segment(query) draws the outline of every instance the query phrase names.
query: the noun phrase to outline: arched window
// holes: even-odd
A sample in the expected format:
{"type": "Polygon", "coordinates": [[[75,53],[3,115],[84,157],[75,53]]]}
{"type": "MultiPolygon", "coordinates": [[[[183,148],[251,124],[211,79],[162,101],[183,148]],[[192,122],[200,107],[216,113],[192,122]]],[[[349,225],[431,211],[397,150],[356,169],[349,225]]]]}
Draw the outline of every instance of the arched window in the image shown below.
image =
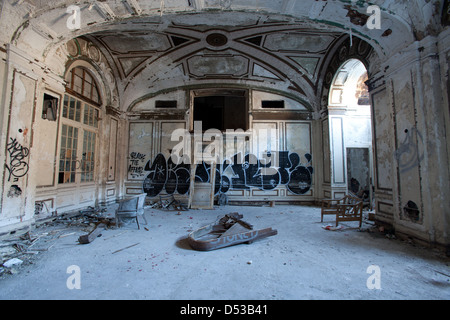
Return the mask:
{"type": "Polygon", "coordinates": [[[76,67],[71,70],[69,76],[67,88],[66,87],[67,92],[85,99],[96,105],[101,105],[101,101],[99,92],[97,84],[94,78],[89,71],[84,68],[80,67],[76,67]]]}
{"type": "Polygon", "coordinates": [[[68,184],[87,183],[95,181],[95,161],[97,153],[98,120],[100,113],[101,98],[96,80],[87,69],[80,67],[75,67],[69,73],[61,114],[59,169],[58,184],[68,184]]]}

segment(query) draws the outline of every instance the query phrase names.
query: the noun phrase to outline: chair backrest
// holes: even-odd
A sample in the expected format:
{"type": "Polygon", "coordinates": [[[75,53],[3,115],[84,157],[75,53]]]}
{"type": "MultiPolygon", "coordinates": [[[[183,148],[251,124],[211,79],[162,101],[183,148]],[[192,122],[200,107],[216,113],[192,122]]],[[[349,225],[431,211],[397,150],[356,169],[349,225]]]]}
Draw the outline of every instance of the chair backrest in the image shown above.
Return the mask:
{"type": "Polygon", "coordinates": [[[119,212],[124,211],[133,211],[137,210],[138,206],[139,199],[138,197],[134,197],[132,198],[120,201],[119,206],[119,212]]]}
{"type": "Polygon", "coordinates": [[[347,196],[347,197],[348,204],[350,204],[354,205],[362,201],[361,200],[361,199],[349,196],[347,196]]]}
{"type": "Polygon", "coordinates": [[[357,215],[362,214],[363,204],[362,200],[358,198],[347,195],[343,198],[342,204],[344,205],[339,208],[342,214],[348,214],[357,215]],[[345,205],[347,205],[349,206],[345,206],[345,205]]]}
{"type": "Polygon", "coordinates": [[[145,201],[146,194],[141,194],[131,198],[120,201],[118,211],[120,212],[139,211],[143,209],[145,201]]]}

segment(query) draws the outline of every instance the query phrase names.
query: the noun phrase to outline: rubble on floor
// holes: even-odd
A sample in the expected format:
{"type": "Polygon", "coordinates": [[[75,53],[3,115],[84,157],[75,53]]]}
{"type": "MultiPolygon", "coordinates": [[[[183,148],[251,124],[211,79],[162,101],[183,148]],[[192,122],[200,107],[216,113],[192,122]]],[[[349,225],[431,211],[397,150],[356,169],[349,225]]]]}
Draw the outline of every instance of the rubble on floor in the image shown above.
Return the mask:
{"type": "Polygon", "coordinates": [[[278,234],[278,231],[271,228],[259,229],[254,229],[252,225],[242,220],[244,216],[234,211],[233,213],[227,214],[214,222],[190,233],[188,237],[188,241],[190,245],[194,250],[203,251],[209,251],[223,248],[243,243],[251,243],[257,240],[268,237],[273,236],[278,234]]]}
{"type": "Polygon", "coordinates": [[[31,230],[21,234],[15,233],[5,236],[0,243],[0,275],[16,273],[23,264],[25,266],[33,263],[34,258],[42,252],[50,250],[57,240],[74,234],[83,233],[91,234],[100,225],[109,228],[115,226],[114,209],[109,210],[105,207],[98,208],[88,207],[90,208],[65,214],[60,216],[48,218],[43,222],[37,222],[35,226],[31,230]]]}
{"type": "Polygon", "coordinates": [[[145,208],[158,209],[169,211],[188,211],[187,205],[184,204],[180,201],[176,199],[173,195],[168,195],[170,196],[160,196],[159,200],[153,201],[148,202],[150,203],[146,203],[145,208]]]}

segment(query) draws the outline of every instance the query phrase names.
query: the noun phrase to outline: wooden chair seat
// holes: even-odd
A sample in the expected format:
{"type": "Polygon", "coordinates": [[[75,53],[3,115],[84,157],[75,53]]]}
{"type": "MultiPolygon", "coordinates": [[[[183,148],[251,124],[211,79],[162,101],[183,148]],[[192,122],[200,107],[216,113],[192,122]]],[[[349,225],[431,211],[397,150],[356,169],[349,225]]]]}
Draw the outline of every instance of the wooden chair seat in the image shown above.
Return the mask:
{"type": "Polygon", "coordinates": [[[340,221],[360,221],[359,227],[363,226],[362,225],[362,218],[363,202],[361,199],[347,195],[341,199],[322,199],[321,216],[321,222],[323,222],[323,215],[336,215],[336,225],[337,227],[340,221]]]}

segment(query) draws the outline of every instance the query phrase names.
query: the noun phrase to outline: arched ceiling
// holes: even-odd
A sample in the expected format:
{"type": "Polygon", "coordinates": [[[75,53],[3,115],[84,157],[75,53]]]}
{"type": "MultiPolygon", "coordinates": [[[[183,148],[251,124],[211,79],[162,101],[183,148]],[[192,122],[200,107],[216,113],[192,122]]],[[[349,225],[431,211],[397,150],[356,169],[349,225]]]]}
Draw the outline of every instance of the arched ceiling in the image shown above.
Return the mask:
{"type": "MultiPolygon", "coordinates": [[[[247,19],[247,25],[237,26],[195,26],[178,23],[174,23],[165,27],[164,31],[151,31],[142,29],[122,31],[119,35],[116,31],[94,33],[84,37],[100,48],[109,59],[121,81],[122,89],[124,93],[122,103],[131,107],[138,92],[147,92],[146,97],[168,89],[197,86],[236,85],[288,93],[295,99],[310,105],[309,97],[314,96],[320,68],[327,52],[343,34],[335,32],[323,32],[302,27],[295,23],[275,21],[261,21],[257,15],[251,25],[247,19]]],[[[217,13],[210,13],[209,17],[213,21],[217,13]]]]}
{"type": "MultiPolygon", "coordinates": [[[[370,3],[381,8],[381,29],[369,29],[365,24],[369,16],[366,1],[266,0],[175,0],[155,1],[133,0],[76,1],[50,0],[4,0],[1,7],[2,33],[0,39],[5,46],[11,44],[38,60],[52,66],[55,51],[62,46],[66,46],[69,53],[76,56],[77,42],[84,41],[101,52],[110,67],[115,83],[119,104],[124,111],[139,101],[174,88],[221,85],[238,85],[285,93],[313,111],[320,102],[318,95],[331,56],[346,37],[355,51],[364,50],[359,47],[361,38],[374,49],[374,53],[381,61],[391,56],[414,41],[437,32],[440,27],[441,1],[409,0],[375,0],[370,3]],[[72,30],[67,27],[67,21],[74,12],[67,9],[71,5],[78,5],[81,24],[79,29],[72,30]]],[[[55,67],[57,73],[62,71],[55,67]]]]}

